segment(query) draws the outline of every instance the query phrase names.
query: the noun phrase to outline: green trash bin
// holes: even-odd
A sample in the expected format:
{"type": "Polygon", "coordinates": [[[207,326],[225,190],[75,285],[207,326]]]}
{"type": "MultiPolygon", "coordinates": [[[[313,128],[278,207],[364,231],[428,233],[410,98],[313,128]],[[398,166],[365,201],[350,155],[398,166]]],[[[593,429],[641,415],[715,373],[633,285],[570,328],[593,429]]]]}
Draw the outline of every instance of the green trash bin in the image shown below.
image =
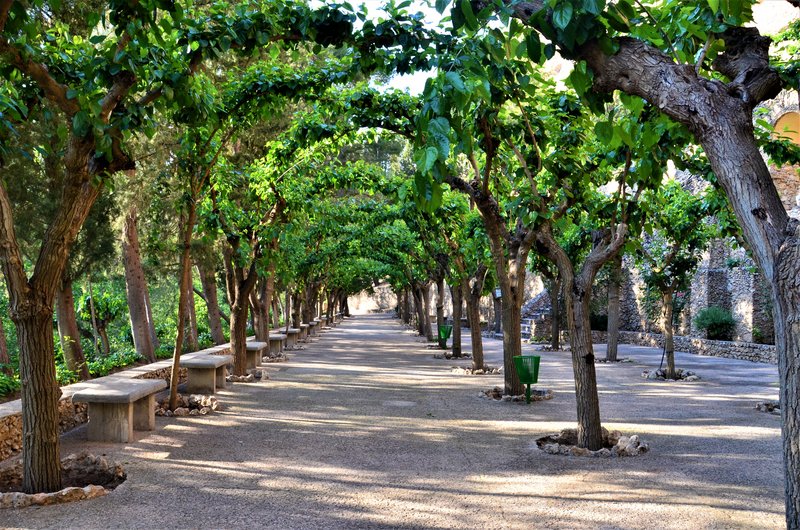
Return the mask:
{"type": "Polygon", "coordinates": [[[538,376],[541,356],[531,355],[529,356],[514,356],[513,359],[518,376],[521,382],[526,385],[526,403],[530,403],[530,385],[538,382],[538,376]]]}
{"type": "Polygon", "coordinates": [[[453,326],[449,325],[439,325],[438,328],[438,341],[440,349],[447,349],[447,341],[450,337],[452,332],[453,326]]]}

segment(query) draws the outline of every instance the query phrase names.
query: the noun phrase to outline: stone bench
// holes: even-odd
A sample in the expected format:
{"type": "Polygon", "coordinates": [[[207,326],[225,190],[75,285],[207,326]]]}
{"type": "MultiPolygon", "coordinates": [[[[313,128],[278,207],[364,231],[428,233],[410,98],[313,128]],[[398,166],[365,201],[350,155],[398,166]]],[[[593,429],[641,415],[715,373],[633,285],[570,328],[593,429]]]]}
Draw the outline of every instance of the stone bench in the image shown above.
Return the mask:
{"type": "Polygon", "coordinates": [[[246,344],[247,365],[247,369],[254,369],[261,365],[262,357],[269,351],[270,347],[268,343],[255,341],[251,341],[246,344]]]}
{"type": "Polygon", "coordinates": [[[133,430],[150,431],[155,429],[155,394],[167,387],[166,381],[159,379],[133,379],[110,376],[89,382],[72,395],[73,402],[85,402],[89,404],[88,415],[88,437],[89,441],[119,442],[123,443],[133,441],[133,430]]]}
{"type": "Polygon", "coordinates": [[[309,328],[308,329],[308,336],[311,337],[317,336],[319,325],[318,327],[319,322],[315,320],[314,321],[310,321],[308,324],[309,328]]]}
{"type": "Polygon", "coordinates": [[[309,324],[304,323],[300,323],[300,335],[299,340],[304,341],[306,341],[309,336],[309,331],[310,327],[309,324]]]}
{"type": "Polygon", "coordinates": [[[187,393],[214,394],[217,388],[226,388],[227,365],[233,363],[233,357],[229,355],[206,354],[198,352],[193,354],[189,354],[182,356],[180,362],[182,367],[187,368],[188,376],[188,380],[186,384],[187,393]]]}
{"type": "Polygon", "coordinates": [[[283,350],[287,339],[287,335],[279,333],[273,333],[271,332],[269,336],[269,347],[271,355],[276,355],[280,354],[283,350]]]}
{"type": "Polygon", "coordinates": [[[284,330],[287,336],[287,344],[286,342],[287,347],[292,348],[296,347],[301,334],[301,330],[296,328],[289,328],[288,330],[284,330]]]}

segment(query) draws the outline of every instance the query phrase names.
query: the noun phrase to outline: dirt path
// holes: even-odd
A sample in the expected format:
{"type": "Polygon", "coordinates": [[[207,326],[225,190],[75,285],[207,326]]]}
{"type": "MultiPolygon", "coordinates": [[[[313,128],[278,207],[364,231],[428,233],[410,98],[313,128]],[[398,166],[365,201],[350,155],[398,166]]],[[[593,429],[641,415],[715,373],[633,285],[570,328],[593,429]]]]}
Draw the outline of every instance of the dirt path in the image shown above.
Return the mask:
{"type": "MultiPolygon", "coordinates": [[[[777,528],[783,525],[783,509],[779,418],[751,410],[755,400],[776,398],[776,367],[723,359],[678,355],[678,365],[696,370],[704,379],[695,383],[659,383],[640,379],[641,368],[659,364],[660,352],[649,348],[623,347],[619,355],[633,357],[634,363],[598,366],[602,416],[606,426],[642,436],[653,449],[642,457],[622,459],[589,459],[547,455],[535,448],[534,437],[574,425],[575,407],[568,353],[543,353],[540,386],[555,390],[555,400],[528,405],[489,402],[478,397],[479,390],[502,384],[502,376],[460,376],[449,373],[453,362],[434,359],[427,346],[386,315],[369,315],[350,320],[291,355],[290,362],[268,366],[271,381],[237,385],[219,394],[225,410],[205,417],[159,418],[157,430],[128,445],[87,444],[83,427],[64,437],[64,454],[87,447],[125,462],[130,479],[107,497],[83,503],[0,512],[0,526],[72,528],[482,528],[777,528]]],[[[498,365],[501,341],[488,341],[488,362],[498,365]]]]}

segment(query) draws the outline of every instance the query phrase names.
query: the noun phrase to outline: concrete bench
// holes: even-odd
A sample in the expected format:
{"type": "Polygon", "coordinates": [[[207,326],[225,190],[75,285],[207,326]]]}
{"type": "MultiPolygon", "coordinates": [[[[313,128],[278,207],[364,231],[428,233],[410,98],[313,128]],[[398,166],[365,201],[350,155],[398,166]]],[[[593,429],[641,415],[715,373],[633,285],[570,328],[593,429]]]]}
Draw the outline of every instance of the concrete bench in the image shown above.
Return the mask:
{"type": "Polygon", "coordinates": [[[311,337],[317,336],[319,325],[318,327],[319,322],[315,320],[314,321],[310,321],[308,324],[309,328],[308,329],[308,335],[311,337]]]}
{"type": "Polygon", "coordinates": [[[301,330],[297,328],[290,328],[286,330],[287,340],[287,347],[293,348],[296,347],[301,334],[301,330]]]}
{"type": "Polygon", "coordinates": [[[300,335],[299,340],[304,341],[308,338],[309,334],[309,328],[310,328],[309,324],[304,323],[300,323],[300,331],[301,331],[300,335]]]}
{"type": "Polygon", "coordinates": [[[253,369],[261,365],[262,357],[268,352],[270,348],[269,344],[265,342],[252,341],[246,343],[247,365],[247,369],[253,369]]]}
{"type": "Polygon", "coordinates": [[[269,346],[271,355],[276,355],[280,354],[283,350],[287,339],[287,335],[278,333],[270,333],[269,338],[269,346]]]}
{"type": "Polygon", "coordinates": [[[167,387],[166,381],[159,379],[131,379],[111,376],[90,382],[72,395],[73,402],[85,402],[89,404],[88,415],[88,437],[89,441],[119,442],[123,443],[133,441],[133,430],[150,431],[155,429],[155,394],[167,387]]]}
{"type": "Polygon", "coordinates": [[[214,394],[217,388],[226,388],[227,365],[233,363],[233,357],[229,355],[212,355],[199,353],[185,355],[181,357],[181,366],[187,368],[188,376],[188,380],[186,384],[187,393],[214,394]]]}

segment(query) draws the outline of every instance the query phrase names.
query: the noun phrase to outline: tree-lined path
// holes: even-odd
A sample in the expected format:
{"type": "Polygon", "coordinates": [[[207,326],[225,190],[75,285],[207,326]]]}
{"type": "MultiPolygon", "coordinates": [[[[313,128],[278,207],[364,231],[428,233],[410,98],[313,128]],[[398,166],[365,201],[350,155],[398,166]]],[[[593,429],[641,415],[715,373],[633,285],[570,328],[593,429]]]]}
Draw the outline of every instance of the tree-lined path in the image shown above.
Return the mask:
{"type": "MultiPolygon", "coordinates": [[[[125,528],[223,527],[242,528],[568,528],[574,527],[655,528],[780,527],[784,520],[779,418],[752,410],[753,402],[776,397],[777,371],[774,366],[678,354],[679,365],[701,373],[703,382],[671,384],[643,381],[639,375],[643,367],[657,366],[661,352],[650,348],[621,346],[620,357],[632,357],[635,363],[597,367],[604,426],[642,435],[653,449],[641,458],[591,459],[546,455],[534,448],[534,437],[574,426],[574,391],[569,353],[543,353],[540,386],[555,390],[555,399],[527,406],[479,399],[479,390],[502,384],[502,376],[466,377],[449,373],[454,361],[436,360],[426,346],[387,314],[352,318],[291,355],[290,362],[268,365],[271,381],[237,385],[219,394],[224,410],[202,417],[159,419],[157,429],[126,445],[87,443],[84,426],[66,435],[63,454],[85,449],[123,462],[131,478],[110,495],[93,501],[0,513],[0,527],[125,528]]],[[[502,359],[502,341],[486,341],[487,363],[498,367],[502,359]]]]}

